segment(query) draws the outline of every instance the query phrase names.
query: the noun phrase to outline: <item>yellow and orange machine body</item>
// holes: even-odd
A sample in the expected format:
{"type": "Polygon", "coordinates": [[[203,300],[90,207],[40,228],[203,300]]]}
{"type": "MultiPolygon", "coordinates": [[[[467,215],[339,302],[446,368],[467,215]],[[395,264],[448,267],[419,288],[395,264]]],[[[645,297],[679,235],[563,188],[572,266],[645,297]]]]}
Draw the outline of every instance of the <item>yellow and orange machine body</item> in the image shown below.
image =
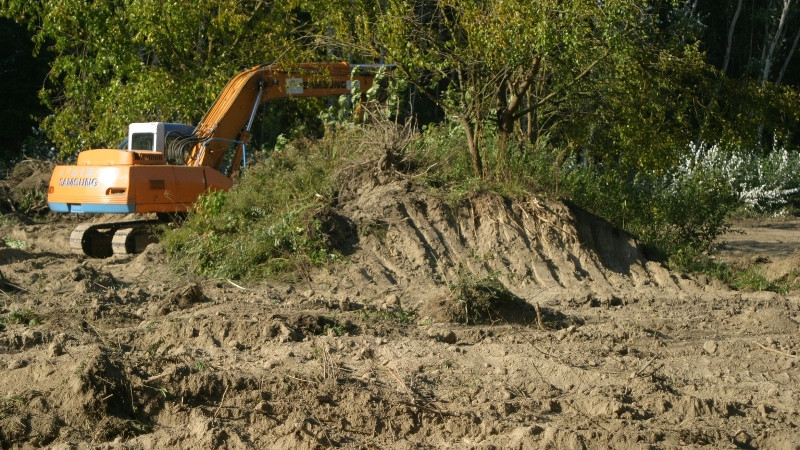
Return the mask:
{"type": "Polygon", "coordinates": [[[211,167],[167,165],[162,154],[154,152],[142,152],[113,149],[97,149],[81,152],[75,165],[57,166],[52,174],[48,195],[49,206],[54,212],[77,213],[175,213],[186,212],[201,194],[209,191],[230,189],[232,180],[211,167]]]}

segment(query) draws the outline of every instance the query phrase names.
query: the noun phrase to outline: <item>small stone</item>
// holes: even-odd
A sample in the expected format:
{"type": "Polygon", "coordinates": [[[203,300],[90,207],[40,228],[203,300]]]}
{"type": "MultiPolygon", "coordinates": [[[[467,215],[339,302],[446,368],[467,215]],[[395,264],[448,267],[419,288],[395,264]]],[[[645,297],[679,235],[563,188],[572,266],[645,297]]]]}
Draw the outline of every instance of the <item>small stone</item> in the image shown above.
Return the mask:
{"type": "Polygon", "coordinates": [[[366,347],[362,348],[358,353],[358,359],[363,360],[368,359],[372,359],[370,358],[374,357],[374,352],[371,347],[366,347]]]}
{"type": "Polygon", "coordinates": [[[262,363],[262,367],[269,370],[269,369],[273,369],[278,366],[278,362],[274,360],[267,360],[262,363]]]}
{"type": "Polygon", "coordinates": [[[767,419],[768,419],[768,413],[770,412],[771,408],[770,408],[764,404],[759,404],[757,408],[758,412],[760,413],[762,418],[767,419]]]}
{"type": "Polygon", "coordinates": [[[567,329],[562,329],[557,332],[556,331],[555,337],[558,342],[563,341],[566,337],[568,333],[567,329]]]}
{"type": "Polygon", "coordinates": [[[780,396],[780,392],[776,388],[772,388],[768,390],[767,395],[771,397],[778,397],[780,396]]]}
{"type": "Polygon", "coordinates": [[[703,345],[703,348],[708,354],[713,355],[718,350],[718,346],[716,342],[714,341],[708,340],[710,341],[706,341],[703,345]]]}
{"type": "Polygon", "coordinates": [[[228,344],[229,347],[237,349],[241,347],[241,343],[237,340],[235,339],[233,339],[229,341],[228,344]]]}
{"type": "Polygon", "coordinates": [[[392,308],[400,309],[401,307],[401,302],[399,296],[393,293],[388,295],[385,299],[384,303],[385,303],[387,307],[392,308]]]}
{"type": "Polygon", "coordinates": [[[255,407],[256,412],[265,412],[263,413],[269,412],[270,408],[268,404],[264,401],[260,401],[255,407]]]}
{"type": "Polygon", "coordinates": [[[454,331],[451,330],[445,334],[441,337],[441,341],[448,344],[455,344],[458,340],[458,339],[454,331]]]}
{"type": "Polygon", "coordinates": [[[22,359],[17,359],[19,360],[14,360],[9,363],[7,367],[8,370],[12,370],[22,368],[27,366],[28,364],[26,360],[22,359]]]}

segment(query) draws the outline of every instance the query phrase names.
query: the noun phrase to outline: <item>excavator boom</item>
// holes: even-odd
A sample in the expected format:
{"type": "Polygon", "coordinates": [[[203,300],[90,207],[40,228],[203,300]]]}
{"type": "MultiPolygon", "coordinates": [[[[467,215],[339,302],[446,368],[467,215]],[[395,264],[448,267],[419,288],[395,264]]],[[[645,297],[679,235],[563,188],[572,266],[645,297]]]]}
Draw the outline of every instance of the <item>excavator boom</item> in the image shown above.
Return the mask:
{"type": "Polygon", "coordinates": [[[186,164],[190,166],[205,166],[220,169],[228,151],[234,146],[236,152],[229,173],[235,172],[240,164],[243,147],[247,142],[254,115],[259,105],[275,99],[293,97],[322,97],[352,94],[355,90],[363,94],[372,86],[374,74],[366,71],[375,66],[358,66],[345,63],[321,64],[306,63],[286,68],[275,65],[265,65],[257,66],[239,73],[230,80],[208,112],[198,125],[195,134],[197,139],[193,144],[187,156],[186,164]]]}

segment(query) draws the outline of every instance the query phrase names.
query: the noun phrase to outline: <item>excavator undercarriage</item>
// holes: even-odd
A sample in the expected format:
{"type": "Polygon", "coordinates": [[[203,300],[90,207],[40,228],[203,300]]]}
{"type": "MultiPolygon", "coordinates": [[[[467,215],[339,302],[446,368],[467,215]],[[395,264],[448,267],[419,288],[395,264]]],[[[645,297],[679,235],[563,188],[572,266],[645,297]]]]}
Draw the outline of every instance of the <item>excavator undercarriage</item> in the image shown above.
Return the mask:
{"type": "Polygon", "coordinates": [[[83,223],[74,228],[70,236],[70,247],[73,252],[95,258],[105,258],[115,255],[124,255],[140,253],[150,244],[158,241],[152,229],[163,221],[158,219],[136,219],[93,223],[83,223]]]}

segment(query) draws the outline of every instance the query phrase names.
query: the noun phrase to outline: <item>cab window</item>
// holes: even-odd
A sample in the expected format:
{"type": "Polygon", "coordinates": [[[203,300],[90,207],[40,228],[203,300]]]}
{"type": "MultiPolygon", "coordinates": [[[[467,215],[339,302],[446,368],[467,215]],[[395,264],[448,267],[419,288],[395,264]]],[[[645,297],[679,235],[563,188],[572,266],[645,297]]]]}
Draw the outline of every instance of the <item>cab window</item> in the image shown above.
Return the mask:
{"type": "Polygon", "coordinates": [[[154,135],[151,133],[133,133],[131,143],[131,150],[145,150],[154,151],[154,135]]]}

